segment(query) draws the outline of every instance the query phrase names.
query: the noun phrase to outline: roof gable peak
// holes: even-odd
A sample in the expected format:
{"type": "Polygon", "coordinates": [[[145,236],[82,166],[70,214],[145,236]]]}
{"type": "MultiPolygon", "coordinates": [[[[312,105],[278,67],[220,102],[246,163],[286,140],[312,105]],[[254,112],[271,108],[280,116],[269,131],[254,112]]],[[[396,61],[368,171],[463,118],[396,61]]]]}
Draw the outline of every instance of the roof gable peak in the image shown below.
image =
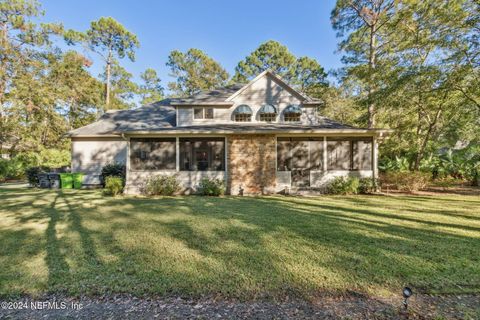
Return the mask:
{"type": "Polygon", "coordinates": [[[269,77],[273,78],[273,80],[277,82],[287,90],[295,96],[301,100],[304,101],[310,100],[310,98],[292,87],[284,80],[278,75],[269,68],[258,75],[248,83],[241,88],[226,99],[227,102],[231,102],[235,98],[259,80],[264,77],[269,77]]]}

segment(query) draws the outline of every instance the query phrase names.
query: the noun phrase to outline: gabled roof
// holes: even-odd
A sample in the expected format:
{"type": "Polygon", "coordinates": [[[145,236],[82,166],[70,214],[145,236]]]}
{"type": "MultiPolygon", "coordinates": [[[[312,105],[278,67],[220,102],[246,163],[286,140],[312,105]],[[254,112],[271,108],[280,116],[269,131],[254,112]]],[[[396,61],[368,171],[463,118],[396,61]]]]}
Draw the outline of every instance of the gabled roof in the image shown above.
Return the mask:
{"type": "Polygon", "coordinates": [[[288,85],[283,79],[272,71],[270,70],[265,70],[248,83],[234,93],[225,100],[228,101],[234,101],[232,100],[246,90],[256,82],[262,78],[266,76],[268,76],[272,78],[277,82],[281,84],[285,89],[289,91],[300,100],[303,101],[307,101],[311,100],[309,97],[288,85]]]}

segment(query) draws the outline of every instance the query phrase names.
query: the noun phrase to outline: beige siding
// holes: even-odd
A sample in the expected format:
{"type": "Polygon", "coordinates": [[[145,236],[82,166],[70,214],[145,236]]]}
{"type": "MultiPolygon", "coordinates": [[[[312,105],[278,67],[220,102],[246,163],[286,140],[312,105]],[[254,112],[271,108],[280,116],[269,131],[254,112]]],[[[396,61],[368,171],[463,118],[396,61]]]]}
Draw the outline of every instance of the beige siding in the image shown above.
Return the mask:
{"type": "Polygon", "coordinates": [[[86,184],[100,184],[100,179],[99,179],[103,166],[109,163],[126,163],[127,146],[127,142],[120,138],[78,138],[72,140],[72,172],[82,172],[86,174],[84,182],[86,184]]]}
{"type": "Polygon", "coordinates": [[[288,88],[270,76],[266,75],[253,83],[249,87],[234,98],[234,105],[230,107],[214,107],[214,119],[196,120],[193,119],[193,106],[187,106],[177,107],[178,114],[177,118],[179,126],[186,126],[199,124],[218,123],[231,123],[233,120],[233,111],[240,105],[245,104],[249,105],[253,112],[252,119],[252,123],[259,123],[259,110],[265,104],[270,104],[276,106],[278,113],[277,122],[283,122],[283,112],[289,105],[293,104],[300,105],[303,111],[301,118],[301,124],[316,124],[316,108],[311,106],[306,107],[301,104],[301,100],[288,88]]]}

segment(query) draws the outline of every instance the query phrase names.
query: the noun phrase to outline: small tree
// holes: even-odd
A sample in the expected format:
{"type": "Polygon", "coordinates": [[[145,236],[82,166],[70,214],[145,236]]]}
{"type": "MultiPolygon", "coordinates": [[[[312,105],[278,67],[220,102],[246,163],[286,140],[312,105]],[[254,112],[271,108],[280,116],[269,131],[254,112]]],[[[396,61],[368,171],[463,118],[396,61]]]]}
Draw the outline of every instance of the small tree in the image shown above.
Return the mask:
{"type": "Polygon", "coordinates": [[[127,30],[121,23],[110,17],[102,17],[97,21],[92,21],[89,30],[83,33],[70,30],[66,33],[65,37],[68,43],[72,44],[78,42],[84,43],[91,50],[99,55],[105,61],[105,109],[108,109],[110,105],[111,83],[111,79],[112,65],[116,57],[121,58],[128,57],[131,61],[135,61],[135,49],[139,47],[139,42],[136,35],[127,30]]]}
{"type": "Polygon", "coordinates": [[[181,96],[186,96],[194,94],[202,90],[208,90],[225,84],[229,76],[223,67],[217,62],[200,50],[192,48],[185,53],[175,50],[170,53],[168,60],[167,65],[171,70],[171,75],[176,78],[176,82],[169,82],[168,87],[178,95],[181,96]]]}

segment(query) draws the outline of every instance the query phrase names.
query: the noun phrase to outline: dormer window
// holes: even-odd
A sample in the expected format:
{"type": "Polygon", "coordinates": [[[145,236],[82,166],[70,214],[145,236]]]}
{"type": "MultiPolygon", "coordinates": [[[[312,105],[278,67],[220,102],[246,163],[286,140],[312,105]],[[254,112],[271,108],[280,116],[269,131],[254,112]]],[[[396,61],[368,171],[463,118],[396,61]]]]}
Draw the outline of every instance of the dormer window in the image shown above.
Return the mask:
{"type": "Polygon", "coordinates": [[[287,122],[300,122],[301,119],[300,119],[302,112],[301,108],[297,105],[291,105],[287,107],[284,112],[284,121],[287,122]]]}
{"type": "Polygon", "coordinates": [[[259,120],[261,121],[268,122],[272,122],[276,121],[277,114],[277,110],[276,109],[273,105],[267,104],[265,105],[263,105],[259,111],[259,120]]]}
{"type": "Polygon", "coordinates": [[[210,107],[195,107],[194,110],[194,118],[195,120],[208,119],[213,119],[214,117],[214,108],[210,107]]]}
{"type": "Polygon", "coordinates": [[[234,118],[235,122],[251,122],[252,115],[252,111],[250,107],[247,105],[241,105],[237,107],[234,112],[234,118]]]}

